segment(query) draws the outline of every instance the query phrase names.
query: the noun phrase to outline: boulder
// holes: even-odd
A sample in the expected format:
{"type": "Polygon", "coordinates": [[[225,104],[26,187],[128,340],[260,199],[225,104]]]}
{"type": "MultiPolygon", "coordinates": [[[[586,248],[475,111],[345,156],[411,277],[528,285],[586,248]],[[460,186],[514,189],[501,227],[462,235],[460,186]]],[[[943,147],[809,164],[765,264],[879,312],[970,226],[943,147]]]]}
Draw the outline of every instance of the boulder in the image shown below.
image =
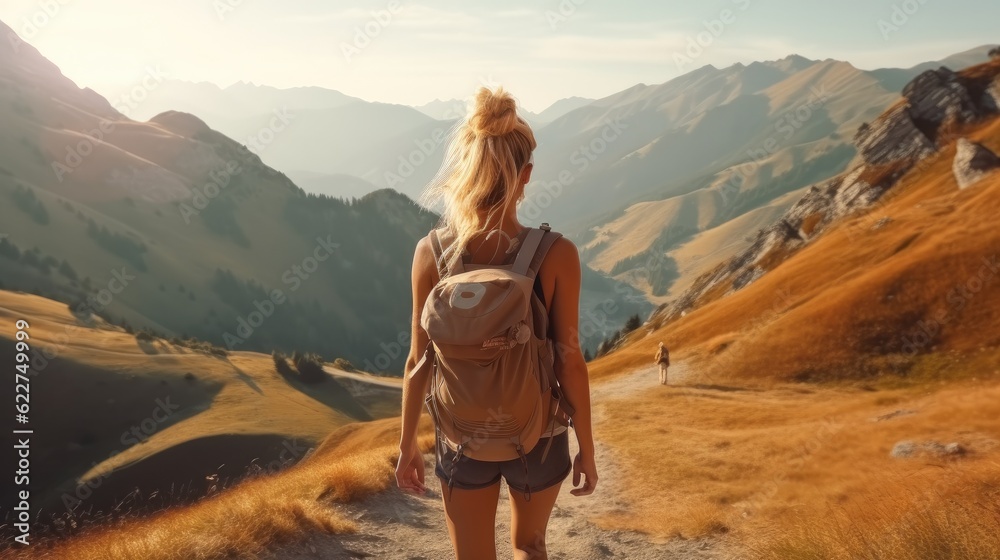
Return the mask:
{"type": "Polygon", "coordinates": [[[936,136],[938,127],[946,121],[965,123],[973,122],[985,116],[985,112],[969,88],[965,80],[957,73],[945,67],[934,70],[929,70],[922,73],[905,86],[902,92],[909,105],[909,113],[914,123],[919,127],[932,139],[936,136]]]}
{"type": "Polygon", "coordinates": [[[937,150],[936,143],[914,122],[909,108],[905,103],[892,109],[870,124],[866,124],[859,128],[854,138],[854,142],[864,163],[875,166],[885,165],[900,161],[916,161],[933,153],[937,150]]]}
{"type": "Polygon", "coordinates": [[[981,144],[963,138],[958,140],[956,154],[953,164],[953,173],[960,189],[965,189],[982,179],[993,171],[1000,167],[1000,158],[990,150],[981,144]]]}
{"type": "Polygon", "coordinates": [[[961,457],[969,452],[962,444],[955,442],[945,444],[935,441],[926,441],[920,442],[907,440],[898,442],[893,448],[890,453],[890,457],[897,458],[932,457],[940,458],[951,457],[961,457]]]}

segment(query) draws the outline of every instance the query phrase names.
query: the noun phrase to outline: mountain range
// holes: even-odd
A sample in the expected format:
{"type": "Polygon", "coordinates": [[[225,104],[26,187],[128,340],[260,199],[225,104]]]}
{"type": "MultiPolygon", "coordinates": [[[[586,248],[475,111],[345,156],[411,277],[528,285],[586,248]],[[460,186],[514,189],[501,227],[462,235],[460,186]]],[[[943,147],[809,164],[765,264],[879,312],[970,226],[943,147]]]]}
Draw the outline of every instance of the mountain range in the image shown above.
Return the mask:
{"type": "MultiPolygon", "coordinates": [[[[641,84],[601,99],[567,98],[537,114],[521,111],[535,129],[539,144],[534,175],[522,216],[530,222],[548,221],[577,241],[586,264],[630,285],[658,304],[675,297],[716,262],[746,247],[756,231],[774,221],[810,186],[844,171],[856,155],[851,139],[856,129],[888,108],[906,83],[923,71],[941,66],[961,68],[987,59],[988,45],[908,68],[859,69],[844,61],[809,59],[799,56],[720,68],[708,65],[656,86],[641,84]]],[[[392,188],[416,199],[439,166],[447,134],[466,108],[464,100],[439,100],[417,107],[372,103],[320,88],[278,89],[241,83],[223,89],[212,85],[168,81],[151,93],[135,112],[142,119],[173,108],[199,115],[211,126],[236,139],[252,136],[275,110],[287,110],[296,117],[291,125],[258,153],[265,162],[283,171],[307,192],[356,198],[379,188],[392,188]]]]}
{"type": "MultiPolygon", "coordinates": [[[[417,115],[414,122],[431,120],[411,109],[358,102],[329,91],[306,88],[289,93],[246,85],[243,108],[262,112],[275,98],[290,95],[305,107],[299,114],[273,111],[253,138],[231,139],[188,112],[165,111],[142,123],[132,118],[138,108],[126,100],[107,100],[91,90],[79,88],[29,44],[16,49],[5,43],[0,49],[0,201],[0,288],[32,291],[136,329],[149,329],[175,338],[193,337],[235,350],[319,352],[330,358],[342,357],[374,371],[400,371],[404,357],[411,305],[409,270],[414,246],[440,218],[394,190],[378,189],[354,199],[307,194],[284,173],[265,164],[257,154],[277,146],[282,133],[296,125],[345,127],[344,138],[356,137],[347,121],[366,122],[363,110],[417,115]],[[340,108],[319,109],[324,103],[344,103],[340,108]]],[[[587,341],[592,347],[634,313],[646,314],[653,308],[636,291],[595,274],[586,274],[585,290],[596,305],[622,294],[632,294],[587,341]]],[[[199,105],[201,110],[223,112],[233,107],[224,102],[199,105]]],[[[154,92],[162,84],[151,78],[140,86],[154,92]]],[[[349,186],[362,180],[346,176],[340,183],[349,186]]]]}

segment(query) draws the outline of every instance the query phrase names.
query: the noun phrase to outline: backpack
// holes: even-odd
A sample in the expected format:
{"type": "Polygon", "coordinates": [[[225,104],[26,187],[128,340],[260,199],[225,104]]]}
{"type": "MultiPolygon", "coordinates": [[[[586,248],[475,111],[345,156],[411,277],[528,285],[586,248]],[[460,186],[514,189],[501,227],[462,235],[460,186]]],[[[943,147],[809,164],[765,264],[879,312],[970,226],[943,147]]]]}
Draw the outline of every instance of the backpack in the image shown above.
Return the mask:
{"type": "Polygon", "coordinates": [[[658,350],[655,361],[659,364],[670,365],[669,355],[669,351],[664,348],[658,350]]]}
{"type": "MultiPolygon", "coordinates": [[[[445,252],[442,236],[448,236],[447,230],[432,230],[428,235],[435,260],[438,264],[440,280],[427,297],[420,320],[430,339],[422,359],[414,371],[426,365],[432,367],[430,388],[425,400],[439,437],[455,452],[454,461],[464,456],[483,461],[503,461],[522,458],[535,446],[553,419],[566,426],[570,426],[573,409],[563,398],[554,370],[553,344],[549,336],[548,312],[536,284],[537,272],[548,250],[560,236],[543,223],[540,228],[529,228],[515,239],[521,242],[513,261],[498,265],[468,264],[462,258],[448,270],[443,270],[445,252]]],[[[547,445],[542,456],[543,462],[549,450],[547,445]]]]}

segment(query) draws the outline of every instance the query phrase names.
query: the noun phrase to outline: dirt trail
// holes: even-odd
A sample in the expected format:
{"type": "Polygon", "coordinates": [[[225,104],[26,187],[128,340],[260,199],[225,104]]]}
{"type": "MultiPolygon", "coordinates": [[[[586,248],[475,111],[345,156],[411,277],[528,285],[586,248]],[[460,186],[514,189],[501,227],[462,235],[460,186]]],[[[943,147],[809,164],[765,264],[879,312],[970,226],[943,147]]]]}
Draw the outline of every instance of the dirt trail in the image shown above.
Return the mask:
{"type": "MultiPolygon", "coordinates": [[[[427,455],[428,487],[435,489],[426,496],[404,494],[394,488],[359,503],[336,506],[339,512],[357,522],[360,531],[357,535],[318,536],[298,545],[270,553],[267,560],[341,559],[362,558],[394,560],[445,560],[453,557],[443,514],[439,489],[433,476],[433,455],[427,455]]],[[[617,558],[633,560],[702,560],[723,558],[718,543],[712,540],[654,540],[641,533],[602,529],[590,522],[591,518],[615,511],[626,511],[628,506],[620,499],[620,468],[610,450],[598,440],[597,459],[602,480],[592,497],[577,497],[570,494],[571,478],[564,483],[549,524],[547,540],[550,560],[567,560],[617,558]]],[[[623,398],[645,390],[671,389],[659,386],[656,366],[639,369],[611,380],[595,384],[592,389],[595,419],[599,422],[606,402],[623,398]]],[[[499,559],[510,559],[510,504],[504,487],[497,513],[496,545],[499,559]]],[[[682,382],[689,376],[683,364],[671,367],[670,383],[682,382]]],[[[575,438],[571,438],[572,452],[576,453],[575,438]]]]}

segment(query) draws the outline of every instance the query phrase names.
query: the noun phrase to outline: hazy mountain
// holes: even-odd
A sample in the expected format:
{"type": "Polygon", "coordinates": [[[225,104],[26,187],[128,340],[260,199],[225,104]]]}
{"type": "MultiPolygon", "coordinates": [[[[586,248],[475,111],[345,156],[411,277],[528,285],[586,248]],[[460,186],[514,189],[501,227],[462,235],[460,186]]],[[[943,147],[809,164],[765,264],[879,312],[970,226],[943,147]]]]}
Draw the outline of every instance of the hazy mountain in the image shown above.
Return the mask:
{"type": "Polygon", "coordinates": [[[586,98],[574,96],[557,101],[533,117],[533,123],[546,124],[555,120],[570,112],[593,102],[595,100],[586,98]]]}
{"type": "MultiPolygon", "coordinates": [[[[815,61],[794,55],[784,59],[718,69],[708,65],[659,86],[638,85],[575,110],[543,128],[526,212],[560,225],[583,243],[586,263],[661,298],[674,297],[713,262],[747,246],[756,228],[788,208],[807,187],[843,171],[856,154],[850,140],[858,127],[877,116],[896,99],[902,85],[882,71],[862,71],[845,62],[831,60],[815,61]]],[[[986,47],[956,55],[955,60],[985,56],[986,47]]],[[[920,69],[893,71],[912,79],[920,69]]]]}
{"type": "Polygon", "coordinates": [[[467,103],[460,99],[454,99],[446,100],[436,99],[424,105],[414,107],[415,109],[428,116],[436,120],[453,120],[464,116],[467,109],[467,103]]]}
{"type": "Polygon", "coordinates": [[[244,82],[239,82],[225,88],[206,82],[196,83],[178,80],[165,80],[150,91],[145,99],[137,105],[131,117],[140,120],[147,120],[160,113],[172,110],[196,114],[214,128],[220,124],[215,119],[244,119],[250,116],[264,115],[283,108],[294,110],[317,110],[337,108],[364,101],[333,90],[317,87],[303,87],[283,89],[244,82]]]}
{"type": "MultiPolygon", "coordinates": [[[[557,101],[539,113],[535,113],[521,109],[520,114],[534,128],[540,127],[574,110],[584,106],[595,100],[574,96],[557,101]]],[[[436,120],[450,121],[464,117],[468,106],[467,102],[459,99],[444,100],[437,99],[426,104],[414,108],[436,120]]]]}
{"type": "Polygon", "coordinates": [[[808,380],[871,377],[887,373],[918,374],[923,366],[940,380],[955,370],[978,377],[986,348],[996,348],[1000,299],[983,295],[996,280],[998,232],[994,217],[1000,186],[1000,61],[996,60],[956,71],[945,68],[928,69],[909,82],[888,110],[859,129],[852,139],[858,156],[847,171],[808,189],[788,210],[753,236],[748,246],[703,273],[683,295],[664,305],[651,317],[651,328],[664,327],[676,344],[701,344],[720,375],[808,380]]]}
{"type": "MultiPolygon", "coordinates": [[[[409,270],[413,247],[438,218],[398,193],[380,190],[354,202],[310,196],[243,147],[186,113],[166,112],[144,123],[130,120],[93,92],[79,89],[28,44],[15,51],[5,42],[0,48],[0,113],[5,124],[0,137],[0,220],[5,237],[0,243],[0,277],[5,288],[30,290],[73,304],[84,302],[94,310],[137,327],[150,327],[169,335],[190,335],[238,350],[311,350],[356,361],[375,360],[410,322],[409,270]]],[[[391,367],[399,367],[400,356],[392,355],[391,367]]]]}
{"type": "MultiPolygon", "coordinates": [[[[179,111],[197,115],[211,127],[249,147],[270,167],[291,173],[295,169],[296,179],[304,177],[352,175],[361,178],[352,158],[358,153],[382,153],[392,138],[435,122],[413,108],[400,105],[367,102],[336,91],[318,87],[280,89],[241,82],[223,89],[211,84],[167,80],[150,90],[147,97],[129,112],[128,117],[145,120],[166,111],[179,111]],[[276,116],[282,124],[281,130],[271,130],[276,116]]],[[[324,180],[319,190],[311,190],[313,181],[305,181],[307,192],[337,196],[359,196],[386,185],[377,184],[364,193],[359,190],[360,183],[353,181],[338,192],[330,180],[324,180]]]]}
{"type": "MultiPolygon", "coordinates": [[[[414,246],[439,218],[396,191],[381,189],[352,200],[307,195],[284,174],[264,164],[255,153],[187,113],[167,111],[141,123],[130,119],[93,91],[80,89],[29,45],[0,45],[0,172],[0,277],[0,288],[29,290],[138,327],[149,327],[170,336],[193,336],[238,350],[317,351],[330,358],[345,357],[365,368],[398,371],[406,354],[398,341],[410,328],[410,263],[414,246]]],[[[333,127],[340,138],[327,140],[362,170],[366,162],[355,154],[372,153],[359,144],[385,143],[359,125],[385,114],[417,114],[411,108],[352,102],[351,106],[316,110],[287,125],[289,131],[308,136],[333,127]]],[[[596,306],[615,301],[615,313],[606,313],[594,336],[618,329],[630,313],[646,313],[653,307],[639,295],[613,281],[597,279],[588,283],[596,306]]],[[[346,178],[312,174],[317,191],[359,193],[368,188],[358,173],[346,178]]],[[[268,148],[282,154],[278,130],[268,148]]],[[[311,157],[323,162],[323,150],[317,149],[311,157]]],[[[418,114],[418,120],[443,125],[418,114]]]]}
{"type": "Polygon", "coordinates": [[[361,178],[346,174],[327,174],[309,171],[289,170],[286,174],[294,183],[308,193],[332,197],[359,198],[376,190],[375,186],[361,178]]]}
{"type": "Polygon", "coordinates": [[[935,69],[942,66],[950,68],[965,68],[989,59],[988,52],[998,45],[985,45],[955,54],[938,61],[927,62],[905,69],[893,68],[873,69],[872,74],[876,76],[890,89],[898,91],[915,76],[923,71],[935,69]]]}

